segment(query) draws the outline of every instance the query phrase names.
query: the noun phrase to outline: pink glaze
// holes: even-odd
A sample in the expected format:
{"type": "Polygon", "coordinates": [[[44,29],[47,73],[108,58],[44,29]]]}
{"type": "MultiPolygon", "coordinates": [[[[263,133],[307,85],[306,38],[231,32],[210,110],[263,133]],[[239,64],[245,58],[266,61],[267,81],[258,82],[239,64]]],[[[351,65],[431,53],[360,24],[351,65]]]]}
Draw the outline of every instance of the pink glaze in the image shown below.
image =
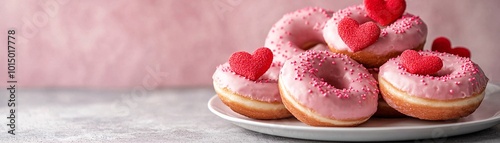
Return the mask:
{"type": "MultiPolygon", "coordinates": [[[[378,40],[373,44],[360,51],[364,51],[372,53],[376,55],[384,55],[390,52],[401,52],[405,50],[415,48],[425,42],[427,34],[427,27],[425,23],[417,16],[405,13],[402,17],[393,23],[385,27],[381,27],[381,33],[378,40]]],[[[368,17],[363,5],[359,5],[361,6],[349,7],[339,11],[333,14],[332,18],[327,22],[323,30],[323,35],[328,45],[333,47],[338,50],[342,51],[346,51],[353,52],[344,42],[339,35],[338,28],[338,24],[344,17],[348,16],[354,19],[360,23],[364,23],[366,22],[373,21],[368,17]]]]}
{"type": "Polygon", "coordinates": [[[437,56],[442,59],[443,65],[442,69],[437,72],[437,76],[422,75],[412,74],[408,72],[403,68],[399,57],[392,59],[380,67],[379,77],[384,79],[395,87],[413,96],[431,99],[445,100],[465,98],[471,96],[473,93],[478,94],[483,89],[484,89],[489,79],[484,74],[480,67],[468,58],[459,57],[451,54],[426,51],[420,51],[420,55],[428,55],[437,56]]]}
{"type": "Polygon", "coordinates": [[[327,51],[306,51],[288,60],[284,65],[280,72],[280,83],[288,90],[292,97],[305,107],[313,110],[320,115],[337,119],[358,119],[364,117],[370,116],[376,112],[378,96],[379,91],[377,87],[377,82],[373,77],[362,65],[342,54],[338,54],[327,51]]]}
{"type": "Polygon", "coordinates": [[[270,48],[273,52],[275,61],[279,61],[283,62],[288,59],[295,55],[305,51],[307,47],[308,49],[309,44],[326,44],[323,37],[322,30],[327,20],[330,19],[332,12],[321,8],[304,8],[291,13],[285,15],[273,26],[269,32],[265,42],[265,47],[270,48]]]}
{"type": "Polygon", "coordinates": [[[256,100],[267,102],[281,102],[281,98],[279,92],[277,80],[278,80],[279,72],[281,68],[282,64],[278,62],[274,62],[265,74],[255,81],[250,80],[243,76],[239,75],[232,71],[231,71],[228,63],[223,64],[218,66],[213,76],[214,84],[218,84],[222,88],[226,88],[234,92],[246,97],[256,100]]]}

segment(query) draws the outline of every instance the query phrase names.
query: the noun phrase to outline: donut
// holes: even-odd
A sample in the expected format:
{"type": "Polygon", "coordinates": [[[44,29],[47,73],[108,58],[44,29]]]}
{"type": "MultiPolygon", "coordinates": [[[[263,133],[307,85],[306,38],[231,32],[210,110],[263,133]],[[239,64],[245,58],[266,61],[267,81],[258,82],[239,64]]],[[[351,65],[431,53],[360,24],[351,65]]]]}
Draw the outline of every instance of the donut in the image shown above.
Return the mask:
{"type": "Polygon", "coordinates": [[[405,12],[401,17],[392,23],[386,26],[375,24],[368,14],[363,5],[359,5],[340,10],[334,13],[331,19],[328,20],[323,30],[323,35],[327,44],[332,52],[345,54],[368,68],[376,68],[380,66],[390,59],[399,55],[405,50],[409,49],[418,50],[422,50],[426,40],[427,32],[427,26],[419,17],[405,12]]]}
{"type": "Polygon", "coordinates": [[[474,63],[468,58],[460,57],[452,54],[427,51],[418,52],[411,50],[406,50],[401,56],[392,59],[380,67],[379,76],[378,80],[382,96],[389,106],[406,115],[425,120],[445,120],[456,119],[467,116],[475,111],[482,101],[484,97],[484,93],[488,79],[478,65],[474,63]]]}
{"type": "Polygon", "coordinates": [[[379,95],[378,106],[377,105],[377,110],[373,116],[375,117],[386,118],[396,118],[407,117],[406,115],[401,113],[393,108],[389,105],[387,103],[381,96],[382,95],[379,95]]]}
{"type": "Polygon", "coordinates": [[[283,16],[280,20],[275,23],[269,32],[265,41],[265,45],[263,46],[270,48],[274,54],[275,61],[283,62],[295,55],[310,49],[314,49],[313,47],[318,44],[317,50],[328,50],[328,47],[327,47],[323,37],[322,30],[326,21],[330,18],[333,12],[325,9],[314,7],[310,7],[308,8],[304,8],[287,14],[283,16]]]}
{"type": "Polygon", "coordinates": [[[280,72],[278,83],[279,83],[279,89],[283,103],[288,110],[300,121],[311,126],[356,126],[368,120],[374,114],[377,109],[377,101],[379,91],[377,87],[377,82],[363,66],[345,55],[341,54],[332,53],[328,51],[307,51],[297,55],[286,61],[280,72]]]}
{"type": "MultiPolygon", "coordinates": [[[[238,69],[235,69],[236,66],[232,66],[231,61],[234,59],[239,60],[245,57],[234,53],[231,57],[230,61],[218,66],[212,77],[214,89],[222,102],[235,112],[250,118],[257,119],[276,119],[287,118],[292,116],[282,103],[278,87],[278,78],[280,70],[283,64],[276,62],[272,62],[272,54],[270,50],[266,48],[260,48],[254,54],[255,59],[265,59],[265,56],[256,55],[259,51],[268,51],[268,56],[270,56],[269,65],[264,71],[263,75],[259,75],[256,77],[252,77],[244,73],[238,73],[238,69]]],[[[250,63],[256,63],[259,65],[266,65],[266,63],[263,64],[257,61],[249,62],[244,60],[241,62],[250,63]]],[[[246,65],[246,67],[253,67],[250,65],[246,65]]]]}
{"type": "MultiPolygon", "coordinates": [[[[375,117],[390,118],[405,117],[407,116],[399,112],[393,108],[388,105],[385,101],[380,93],[379,92],[378,98],[379,96],[377,110],[373,116],[375,117]]],[[[374,80],[378,80],[378,75],[379,69],[377,68],[369,68],[368,70],[371,75],[376,79],[374,80]]]]}

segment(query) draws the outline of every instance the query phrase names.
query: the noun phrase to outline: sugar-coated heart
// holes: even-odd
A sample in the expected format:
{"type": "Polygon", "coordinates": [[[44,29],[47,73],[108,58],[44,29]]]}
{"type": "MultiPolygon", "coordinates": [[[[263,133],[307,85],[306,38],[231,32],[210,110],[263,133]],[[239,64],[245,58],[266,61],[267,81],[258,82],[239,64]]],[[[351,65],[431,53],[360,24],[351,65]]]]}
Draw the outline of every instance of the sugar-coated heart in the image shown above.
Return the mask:
{"type": "Polygon", "coordinates": [[[256,80],[264,74],[270,67],[272,63],[273,58],[273,54],[271,50],[265,47],[261,47],[263,48],[258,48],[252,55],[244,51],[233,53],[229,59],[229,61],[230,69],[234,72],[247,78],[251,80],[256,80]]]}
{"type": "Polygon", "coordinates": [[[339,35],[346,45],[354,52],[362,50],[367,47],[374,43],[378,40],[380,33],[380,29],[375,23],[371,22],[367,22],[360,25],[357,21],[349,17],[344,17],[339,23],[338,29],[339,35]]]}
{"type": "Polygon", "coordinates": [[[405,50],[401,55],[401,61],[404,68],[409,72],[414,74],[425,75],[430,75],[434,74],[439,71],[442,67],[443,65],[442,61],[439,57],[435,56],[421,56],[417,51],[411,50],[405,50]]]}
{"type": "Polygon", "coordinates": [[[453,48],[451,47],[451,43],[448,38],[442,37],[437,37],[433,42],[432,47],[432,51],[444,52],[449,53],[460,56],[461,57],[465,57],[470,58],[471,56],[471,54],[469,50],[463,47],[457,47],[453,48]]]}
{"type": "Polygon", "coordinates": [[[364,0],[364,5],[367,11],[369,17],[378,23],[382,25],[386,26],[392,23],[398,19],[402,16],[406,8],[406,4],[405,0],[364,0]]]}

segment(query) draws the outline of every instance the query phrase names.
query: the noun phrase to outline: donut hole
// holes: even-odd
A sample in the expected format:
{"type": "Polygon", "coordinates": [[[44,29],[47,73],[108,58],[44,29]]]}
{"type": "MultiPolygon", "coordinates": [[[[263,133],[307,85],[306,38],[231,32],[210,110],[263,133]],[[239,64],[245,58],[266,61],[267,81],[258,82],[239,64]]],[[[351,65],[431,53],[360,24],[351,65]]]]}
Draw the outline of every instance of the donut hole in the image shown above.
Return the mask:
{"type": "Polygon", "coordinates": [[[300,48],[304,50],[309,50],[319,45],[320,43],[321,42],[311,41],[309,42],[307,42],[302,45],[301,46],[300,48]]]}
{"type": "Polygon", "coordinates": [[[330,64],[325,64],[327,65],[323,65],[323,67],[315,67],[320,69],[317,74],[317,78],[321,81],[325,82],[334,87],[338,89],[345,89],[349,88],[349,86],[350,82],[346,79],[345,78],[344,74],[340,74],[342,73],[346,73],[347,72],[343,69],[341,69],[330,64]]]}
{"type": "Polygon", "coordinates": [[[291,33],[302,33],[299,35],[293,35],[289,37],[289,42],[290,40],[291,44],[296,46],[300,49],[306,51],[306,50],[310,50],[316,48],[324,49],[328,49],[325,42],[322,34],[317,32],[311,27],[303,27],[299,25],[296,26],[299,26],[290,30],[291,33]],[[307,35],[309,36],[304,36],[307,35]],[[322,48],[325,47],[327,48],[322,48]]]}
{"type": "Polygon", "coordinates": [[[325,78],[324,81],[330,85],[338,89],[346,89],[349,87],[346,83],[345,85],[345,82],[341,82],[344,80],[337,80],[339,79],[343,79],[340,77],[337,77],[333,78],[325,78]]]}
{"type": "Polygon", "coordinates": [[[385,29],[387,26],[382,25],[375,21],[370,18],[362,16],[358,16],[360,17],[356,17],[355,19],[359,24],[363,24],[368,22],[372,22],[376,24],[380,29],[385,29]]]}
{"type": "Polygon", "coordinates": [[[329,50],[328,46],[325,44],[320,42],[314,43],[311,42],[311,45],[307,45],[310,47],[306,47],[308,51],[309,50],[314,50],[318,51],[329,50]]]}

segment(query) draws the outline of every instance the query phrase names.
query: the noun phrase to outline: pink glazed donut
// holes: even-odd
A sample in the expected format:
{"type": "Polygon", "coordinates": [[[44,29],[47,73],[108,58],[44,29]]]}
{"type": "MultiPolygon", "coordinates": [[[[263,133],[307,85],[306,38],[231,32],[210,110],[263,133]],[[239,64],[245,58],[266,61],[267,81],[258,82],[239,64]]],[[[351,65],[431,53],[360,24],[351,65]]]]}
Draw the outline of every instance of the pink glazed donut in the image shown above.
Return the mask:
{"type": "Polygon", "coordinates": [[[212,77],[214,88],[218,96],[222,101],[225,104],[234,111],[250,118],[259,119],[277,119],[291,117],[291,115],[282,103],[278,87],[278,81],[279,72],[282,66],[281,63],[276,62],[271,64],[270,68],[259,78],[255,82],[243,76],[237,74],[230,69],[229,62],[218,66],[212,77]]]}
{"type": "Polygon", "coordinates": [[[345,55],[341,54],[332,53],[328,51],[306,51],[288,60],[281,69],[278,82],[282,100],[285,106],[297,119],[306,124],[313,126],[356,126],[368,120],[375,112],[377,109],[378,92],[377,83],[373,76],[360,64],[345,55]]]}
{"type": "Polygon", "coordinates": [[[265,41],[265,46],[272,50],[274,57],[275,61],[279,61],[283,62],[295,55],[309,49],[312,49],[315,45],[319,46],[318,50],[328,50],[325,43],[322,32],[324,25],[328,19],[330,19],[332,12],[321,8],[304,8],[294,12],[286,14],[277,22],[274,25],[269,32],[267,37],[265,41]]]}
{"type": "Polygon", "coordinates": [[[361,24],[367,22],[374,21],[367,16],[367,13],[363,5],[358,5],[360,6],[349,7],[334,13],[331,19],[326,24],[323,30],[323,34],[326,42],[330,48],[331,51],[335,53],[342,53],[347,55],[353,59],[364,65],[368,68],[375,68],[379,67],[391,58],[398,56],[405,50],[409,49],[418,50],[422,50],[426,40],[427,34],[427,26],[419,17],[408,13],[403,14],[403,16],[390,25],[383,27],[379,26],[380,30],[380,34],[376,42],[361,50],[355,51],[348,47],[339,34],[339,23],[344,17],[349,17],[361,24]]]}
{"type": "Polygon", "coordinates": [[[384,99],[393,108],[406,115],[426,120],[444,120],[461,118],[473,113],[480,104],[484,97],[484,93],[488,80],[479,66],[473,62],[468,58],[459,57],[452,54],[424,51],[418,53],[423,56],[437,56],[442,60],[443,66],[435,75],[421,75],[409,73],[403,66],[401,60],[401,56],[390,60],[380,67],[379,76],[379,86],[384,99]]]}

